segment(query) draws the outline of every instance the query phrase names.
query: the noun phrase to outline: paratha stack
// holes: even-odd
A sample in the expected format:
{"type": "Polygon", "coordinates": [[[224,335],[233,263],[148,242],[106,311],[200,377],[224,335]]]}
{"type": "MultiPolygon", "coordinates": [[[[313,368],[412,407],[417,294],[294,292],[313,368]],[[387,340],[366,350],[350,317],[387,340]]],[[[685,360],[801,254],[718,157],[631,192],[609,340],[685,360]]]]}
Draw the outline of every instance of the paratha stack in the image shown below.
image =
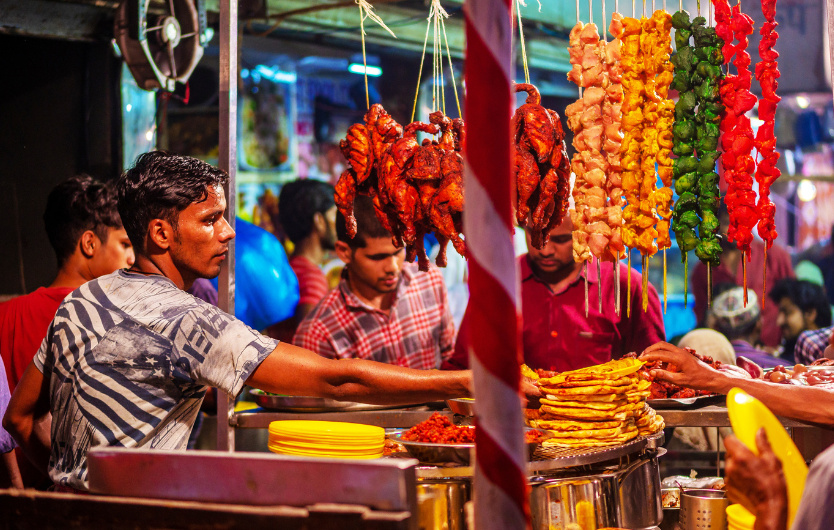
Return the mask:
{"type": "Polygon", "coordinates": [[[528,416],[528,425],[547,431],[552,436],[543,442],[544,446],[574,447],[587,447],[620,445],[642,434],[652,433],[663,428],[663,419],[644,403],[648,397],[650,384],[636,373],[643,364],[635,359],[624,359],[574,371],[561,373],[553,377],[540,379],[538,383],[544,396],[541,400],[542,405],[537,414],[528,416]]]}

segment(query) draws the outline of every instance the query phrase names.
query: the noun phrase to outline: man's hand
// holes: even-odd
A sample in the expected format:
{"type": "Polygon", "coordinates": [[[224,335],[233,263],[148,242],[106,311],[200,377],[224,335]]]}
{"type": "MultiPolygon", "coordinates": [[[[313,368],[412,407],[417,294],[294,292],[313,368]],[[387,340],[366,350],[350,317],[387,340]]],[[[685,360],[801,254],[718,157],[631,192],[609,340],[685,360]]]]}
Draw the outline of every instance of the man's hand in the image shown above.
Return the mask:
{"type": "Polygon", "coordinates": [[[674,366],[674,370],[667,370],[655,369],[650,371],[651,375],[657,379],[683,387],[714,392],[724,393],[725,382],[727,377],[698,359],[685,350],[665,342],[659,342],[644,350],[639,359],[647,362],[662,361],[674,366]]]}
{"type": "Polygon", "coordinates": [[[726,472],[728,497],[733,502],[744,505],[750,512],[756,515],[755,530],[787,530],[787,490],[781,463],[772,450],[764,429],[760,429],[756,436],[756,441],[759,454],[758,457],[733,435],[724,438],[726,450],[726,472]]]}
{"type": "Polygon", "coordinates": [[[540,399],[543,395],[541,390],[535,383],[535,381],[522,375],[521,385],[521,389],[523,397],[526,401],[524,405],[527,408],[538,408],[541,406],[540,399]]]}

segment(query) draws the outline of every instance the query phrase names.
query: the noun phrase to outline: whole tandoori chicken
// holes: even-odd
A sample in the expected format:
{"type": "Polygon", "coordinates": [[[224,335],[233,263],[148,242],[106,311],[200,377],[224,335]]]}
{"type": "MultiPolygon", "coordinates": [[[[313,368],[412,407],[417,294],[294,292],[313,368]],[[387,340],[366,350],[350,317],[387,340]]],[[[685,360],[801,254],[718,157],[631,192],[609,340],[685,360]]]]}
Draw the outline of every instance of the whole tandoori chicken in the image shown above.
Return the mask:
{"type": "Polygon", "coordinates": [[[533,247],[540,248],[544,246],[547,234],[561,222],[567,207],[567,198],[570,191],[570,162],[567,156],[560,118],[556,112],[542,106],[540,93],[534,85],[525,83],[515,84],[515,92],[526,92],[528,96],[525,103],[517,109],[513,117],[513,141],[515,152],[514,174],[516,182],[517,199],[516,218],[519,225],[530,230],[533,247]]]}
{"type": "Polygon", "coordinates": [[[335,198],[337,206],[344,217],[348,234],[354,238],[357,227],[352,207],[357,193],[372,197],[376,215],[382,225],[392,233],[395,246],[406,246],[408,261],[418,260],[421,270],[428,270],[428,261],[423,243],[424,235],[434,232],[441,246],[436,262],[440,266],[446,266],[445,248],[450,239],[460,254],[465,256],[465,243],[462,237],[463,185],[463,160],[460,153],[465,142],[465,125],[461,119],[451,119],[439,111],[431,114],[430,123],[414,122],[403,128],[380,105],[374,104],[366,114],[363,122],[352,125],[339,145],[350,166],[342,174],[336,185],[335,198]],[[419,142],[417,132],[440,136],[437,140],[425,139],[419,142]]]}

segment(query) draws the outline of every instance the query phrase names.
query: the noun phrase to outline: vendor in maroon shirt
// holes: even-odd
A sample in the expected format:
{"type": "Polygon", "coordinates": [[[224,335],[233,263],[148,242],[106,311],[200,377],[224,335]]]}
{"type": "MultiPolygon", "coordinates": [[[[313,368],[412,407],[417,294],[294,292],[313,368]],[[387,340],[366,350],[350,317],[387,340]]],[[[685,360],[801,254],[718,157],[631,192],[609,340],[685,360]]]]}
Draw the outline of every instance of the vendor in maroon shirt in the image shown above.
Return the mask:
{"type": "MultiPolygon", "coordinates": [[[[647,311],[642,311],[642,280],[640,274],[621,263],[621,314],[615,313],[615,271],[612,263],[602,263],[600,279],[597,274],[596,262],[588,265],[588,283],[589,313],[585,317],[585,279],[584,264],[574,262],[572,251],[572,223],[568,215],[562,223],[551,232],[547,243],[541,251],[532,247],[529,232],[527,236],[528,254],[519,257],[521,288],[524,360],[527,365],[534,369],[565,371],[602,363],[630,352],[642,352],[646,347],[666,339],[661,310],[656,290],[649,284],[649,305],[647,311]],[[628,273],[631,273],[631,318],[627,316],[628,273]],[[599,311],[598,284],[601,280],[603,309],[599,311]]],[[[460,369],[468,367],[468,353],[466,349],[466,336],[470,332],[468,315],[464,315],[453,356],[443,365],[443,369],[460,369]]]]}

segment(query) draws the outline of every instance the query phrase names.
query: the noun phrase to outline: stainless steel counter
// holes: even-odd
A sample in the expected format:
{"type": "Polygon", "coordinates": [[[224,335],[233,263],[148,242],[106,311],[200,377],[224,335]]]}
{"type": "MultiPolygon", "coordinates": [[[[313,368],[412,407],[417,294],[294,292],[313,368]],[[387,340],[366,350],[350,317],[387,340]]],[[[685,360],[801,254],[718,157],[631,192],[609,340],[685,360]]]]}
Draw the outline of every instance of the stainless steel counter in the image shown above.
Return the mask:
{"type": "MultiPolygon", "coordinates": [[[[385,428],[409,428],[427,419],[436,412],[426,407],[417,407],[402,409],[371,411],[355,411],[316,413],[298,413],[269,411],[261,409],[235,414],[231,421],[234,427],[240,428],[267,429],[272,421],[291,420],[312,420],[348,422],[379,426],[385,428]]],[[[449,410],[438,411],[443,415],[452,419],[453,415],[449,410]]]]}
{"type": "MultiPolygon", "coordinates": [[[[709,406],[698,409],[684,410],[656,410],[663,417],[667,427],[727,427],[731,426],[726,407],[718,406],[709,406]]],[[[811,425],[794,420],[783,418],[778,418],[785,427],[814,427],[811,425]]]]}

